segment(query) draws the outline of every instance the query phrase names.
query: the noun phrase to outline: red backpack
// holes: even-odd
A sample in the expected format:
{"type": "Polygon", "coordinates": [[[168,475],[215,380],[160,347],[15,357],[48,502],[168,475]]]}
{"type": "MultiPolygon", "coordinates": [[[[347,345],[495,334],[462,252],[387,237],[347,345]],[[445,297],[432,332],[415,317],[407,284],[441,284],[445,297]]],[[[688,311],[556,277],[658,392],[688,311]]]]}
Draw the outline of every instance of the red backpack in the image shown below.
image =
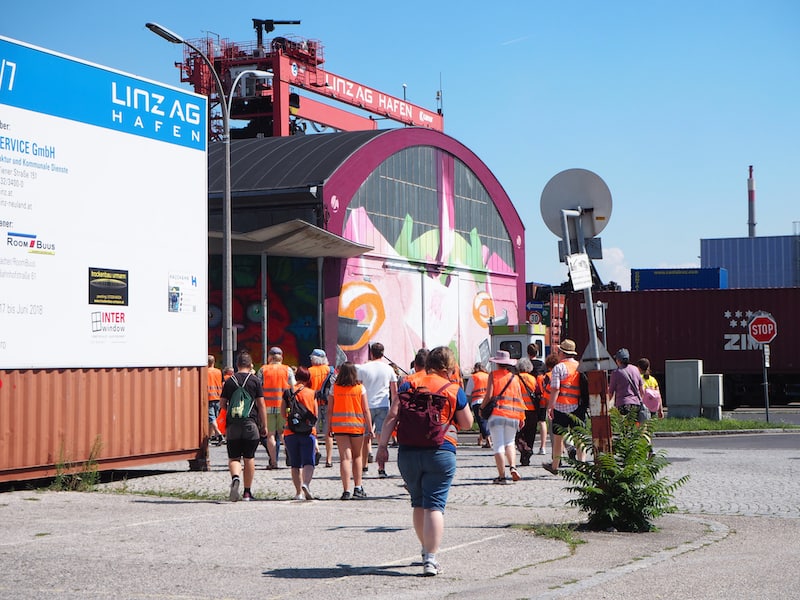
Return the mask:
{"type": "Polygon", "coordinates": [[[448,397],[442,393],[454,383],[449,382],[436,392],[432,392],[423,385],[412,387],[399,393],[399,408],[397,424],[397,439],[399,444],[415,447],[425,447],[438,448],[444,442],[445,436],[449,428],[449,422],[442,423],[442,413],[448,402],[448,397]]]}

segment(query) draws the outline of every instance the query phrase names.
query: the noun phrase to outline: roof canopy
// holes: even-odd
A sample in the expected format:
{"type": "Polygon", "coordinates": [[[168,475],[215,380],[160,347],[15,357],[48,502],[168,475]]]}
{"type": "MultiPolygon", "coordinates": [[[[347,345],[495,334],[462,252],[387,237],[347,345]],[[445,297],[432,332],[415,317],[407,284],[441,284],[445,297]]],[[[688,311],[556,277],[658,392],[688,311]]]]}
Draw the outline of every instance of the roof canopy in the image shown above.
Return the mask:
{"type": "MultiPolygon", "coordinates": [[[[315,258],[324,257],[348,258],[359,256],[373,249],[373,247],[356,243],[317,227],[300,219],[290,221],[242,234],[238,233],[232,235],[231,239],[233,253],[242,255],[265,254],[273,256],[315,258]]],[[[209,254],[220,254],[222,250],[222,232],[210,231],[208,235],[209,239],[209,254]]]]}

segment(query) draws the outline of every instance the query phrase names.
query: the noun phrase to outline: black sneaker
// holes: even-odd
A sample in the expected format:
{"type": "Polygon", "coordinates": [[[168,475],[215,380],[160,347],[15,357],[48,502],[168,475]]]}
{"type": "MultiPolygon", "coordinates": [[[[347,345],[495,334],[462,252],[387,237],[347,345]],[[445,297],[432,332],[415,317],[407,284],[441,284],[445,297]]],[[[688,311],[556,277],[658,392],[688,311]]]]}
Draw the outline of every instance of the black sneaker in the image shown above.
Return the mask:
{"type": "Polygon", "coordinates": [[[577,455],[577,451],[575,447],[576,446],[570,446],[568,449],[568,455],[570,459],[575,460],[577,455]]]}
{"type": "Polygon", "coordinates": [[[237,502],[240,498],[239,494],[240,480],[238,477],[232,479],[230,487],[229,496],[229,500],[232,502],[237,502]]]}
{"type": "Polygon", "coordinates": [[[363,487],[356,487],[353,492],[353,498],[367,498],[367,494],[366,493],[363,489],[363,487]]]}
{"type": "Polygon", "coordinates": [[[346,500],[350,500],[351,498],[351,493],[348,491],[344,491],[339,499],[344,501],[346,500]]]}
{"type": "Polygon", "coordinates": [[[379,478],[387,478],[388,476],[385,470],[383,469],[379,469],[378,472],[379,478]]]}
{"type": "Polygon", "coordinates": [[[251,492],[249,491],[245,491],[242,496],[242,501],[248,502],[254,500],[254,498],[251,492]]]}

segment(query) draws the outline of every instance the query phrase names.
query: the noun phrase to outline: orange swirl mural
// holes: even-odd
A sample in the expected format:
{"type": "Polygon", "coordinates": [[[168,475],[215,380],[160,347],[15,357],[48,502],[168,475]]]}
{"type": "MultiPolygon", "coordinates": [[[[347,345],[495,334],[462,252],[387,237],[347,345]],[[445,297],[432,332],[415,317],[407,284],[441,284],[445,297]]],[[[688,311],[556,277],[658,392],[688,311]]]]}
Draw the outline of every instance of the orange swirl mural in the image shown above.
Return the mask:
{"type": "Polygon", "coordinates": [[[339,345],[343,351],[356,350],[364,346],[368,341],[381,327],[385,320],[385,311],[383,301],[379,292],[372,283],[363,281],[350,281],[343,284],[340,295],[339,314],[339,345]]]}

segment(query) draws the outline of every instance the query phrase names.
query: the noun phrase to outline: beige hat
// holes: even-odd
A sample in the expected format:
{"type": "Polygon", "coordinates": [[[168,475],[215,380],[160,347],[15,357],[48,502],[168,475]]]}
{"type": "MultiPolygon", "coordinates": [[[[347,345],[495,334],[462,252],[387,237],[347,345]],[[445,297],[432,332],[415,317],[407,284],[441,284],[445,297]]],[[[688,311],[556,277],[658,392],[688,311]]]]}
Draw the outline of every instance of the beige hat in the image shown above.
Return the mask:
{"type": "Polygon", "coordinates": [[[576,349],[576,345],[574,341],[569,339],[565,339],[560,343],[559,348],[564,354],[576,356],[577,354],[576,349]]]}

